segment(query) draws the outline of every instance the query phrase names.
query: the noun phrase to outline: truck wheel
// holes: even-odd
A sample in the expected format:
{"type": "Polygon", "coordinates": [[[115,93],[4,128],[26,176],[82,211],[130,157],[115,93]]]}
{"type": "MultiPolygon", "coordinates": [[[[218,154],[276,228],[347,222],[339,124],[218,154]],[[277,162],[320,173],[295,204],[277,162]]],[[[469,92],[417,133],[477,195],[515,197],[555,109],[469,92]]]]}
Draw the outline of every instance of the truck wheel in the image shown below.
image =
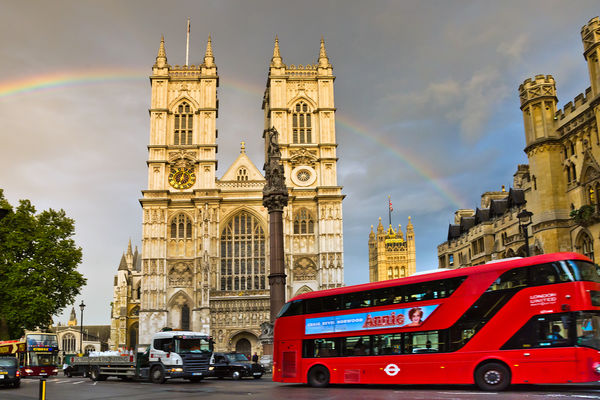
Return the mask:
{"type": "Polygon", "coordinates": [[[93,367],[89,373],[89,376],[92,381],[101,381],[107,379],[101,375],[98,367],[94,367],[94,369],[93,367]]]}
{"type": "Polygon", "coordinates": [[[330,376],[329,372],[327,368],[321,365],[317,365],[310,369],[308,375],[308,384],[313,387],[320,387],[318,388],[327,387],[329,384],[330,376]]]}
{"type": "Polygon", "coordinates": [[[166,380],[165,375],[161,367],[160,366],[156,366],[154,367],[153,367],[150,373],[151,380],[153,383],[160,384],[164,384],[166,380]]]}
{"type": "Polygon", "coordinates": [[[478,367],[475,373],[475,383],[481,390],[488,391],[501,391],[505,389],[510,385],[511,377],[510,371],[504,364],[491,362],[478,367]]]}
{"type": "Polygon", "coordinates": [[[73,377],[72,376],[72,375],[71,371],[68,371],[64,374],[69,378],[73,377]]]}

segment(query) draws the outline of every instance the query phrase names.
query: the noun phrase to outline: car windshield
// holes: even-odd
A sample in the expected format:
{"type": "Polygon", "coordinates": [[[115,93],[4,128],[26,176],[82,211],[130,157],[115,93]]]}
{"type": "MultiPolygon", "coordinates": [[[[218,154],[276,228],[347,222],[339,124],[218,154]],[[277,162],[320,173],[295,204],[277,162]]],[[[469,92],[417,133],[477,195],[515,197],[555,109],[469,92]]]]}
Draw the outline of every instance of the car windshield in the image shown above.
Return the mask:
{"type": "Polygon", "coordinates": [[[589,347],[600,350],[600,314],[594,313],[580,313],[577,318],[577,344],[581,346],[589,347]]]}
{"type": "Polygon", "coordinates": [[[247,357],[244,354],[238,353],[234,354],[228,354],[226,355],[229,360],[233,362],[236,361],[249,361],[247,357]]]}
{"type": "Polygon", "coordinates": [[[0,358],[0,367],[13,367],[17,365],[17,359],[15,358],[0,358]]]}
{"type": "Polygon", "coordinates": [[[175,352],[180,354],[193,353],[211,353],[211,344],[208,339],[198,338],[181,338],[175,340],[175,352]]]}

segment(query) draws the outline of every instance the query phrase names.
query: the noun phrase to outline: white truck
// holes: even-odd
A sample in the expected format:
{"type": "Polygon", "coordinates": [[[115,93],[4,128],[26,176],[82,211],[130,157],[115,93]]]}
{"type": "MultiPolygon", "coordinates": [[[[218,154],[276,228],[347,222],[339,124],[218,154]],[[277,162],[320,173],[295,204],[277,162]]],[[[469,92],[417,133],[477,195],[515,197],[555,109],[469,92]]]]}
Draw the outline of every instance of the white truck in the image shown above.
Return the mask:
{"type": "Polygon", "coordinates": [[[181,378],[196,382],[209,375],[209,365],[213,352],[213,339],[209,336],[198,332],[182,331],[165,331],[154,334],[151,344],[146,348],[145,352],[136,351],[134,355],[104,356],[91,356],[73,357],[70,365],[65,372],[66,376],[77,375],[89,376],[93,381],[102,381],[112,376],[125,380],[139,379],[146,380],[156,383],[163,383],[168,379],[181,378]]]}

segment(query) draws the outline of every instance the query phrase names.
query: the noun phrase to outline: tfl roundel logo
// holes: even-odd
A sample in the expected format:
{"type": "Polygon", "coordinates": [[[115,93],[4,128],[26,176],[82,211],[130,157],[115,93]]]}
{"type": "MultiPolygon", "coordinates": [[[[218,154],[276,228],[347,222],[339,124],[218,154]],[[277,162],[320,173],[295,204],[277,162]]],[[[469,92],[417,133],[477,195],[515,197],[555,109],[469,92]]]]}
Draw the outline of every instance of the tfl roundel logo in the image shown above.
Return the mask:
{"type": "Polygon", "coordinates": [[[391,376],[395,376],[396,375],[400,372],[400,368],[395,364],[388,364],[384,369],[387,375],[391,376]]]}

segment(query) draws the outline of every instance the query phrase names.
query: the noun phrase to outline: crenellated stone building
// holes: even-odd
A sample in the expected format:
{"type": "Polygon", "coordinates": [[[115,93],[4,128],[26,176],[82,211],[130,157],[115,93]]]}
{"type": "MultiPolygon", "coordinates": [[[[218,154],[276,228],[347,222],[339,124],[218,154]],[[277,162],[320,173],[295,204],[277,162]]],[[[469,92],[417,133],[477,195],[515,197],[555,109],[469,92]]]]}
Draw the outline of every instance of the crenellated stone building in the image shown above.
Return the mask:
{"type": "Polygon", "coordinates": [[[524,208],[533,213],[529,234],[530,255],[563,251],[575,251],[586,255],[593,259],[595,250],[600,248],[600,163],[600,135],[600,19],[595,17],[582,27],[583,55],[587,63],[591,86],[558,111],[555,79],[550,75],[538,75],[519,86],[521,109],[523,114],[526,144],[525,151],[529,161],[529,165],[520,165],[514,176],[515,196],[506,195],[507,207],[490,213],[487,218],[477,218],[485,210],[468,210],[466,216],[462,209],[457,212],[454,225],[450,225],[447,241],[438,246],[439,267],[456,267],[473,265],[493,259],[525,254],[525,237],[519,229],[517,213],[524,208]],[[485,238],[475,254],[466,252],[467,247],[473,249],[481,237],[485,238]]]}
{"type": "Polygon", "coordinates": [[[411,217],[409,215],[406,230],[406,240],[400,224],[395,232],[391,225],[385,231],[380,217],[376,232],[373,231],[373,226],[371,226],[368,243],[369,251],[369,281],[374,282],[405,277],[412,275],[416,272],[416,255],[414,233],[414,228],[411,221],[411,217]]]}
{"type": "MultiPolygon", "coordinates": [[[[259,347],[260,324],[269,320],[269,227],[267,210],[262,206],[262,192],[265,180],[261,172],[249,158],[242,143],[239,156],[221,177],[217,177],[217,140],[251,140],[263,142],[262,131],[250,138],[236,137],[234,131],[218,135],[217,125],[219,76],[209,36],[203,62],[198,65],[171,66],[167,62],[164,39],[162,39],[151,76],[150,138],[148,146],[148,181],[141,200],[143,220],[139,310],[139,343],[148,344],[153,333],[165,327],[201,331],[214,336],[217,350],[235,350],[247,353],[263,350],[259,347]]],[[[286,298],[303,292],[343,286],[342,188],[337,183],[337,146],[335,128],[334,78],[332,68],[322,39],[317,64],[287,66],[283,61],[276,37],[263,100],[265,128],[276,127],[278,134],[290,204],[284,210],[285,271],[287,275],[286,298]]],[[[118,278],[115,287],[115,299],[125,292],[125,279],[118,278]]],[[[113,322],[118,333],[121,313],[113,306],[113,322]]],[[[119,300],[119,310],[134,301],[128,294],[127,302],[119,300]]],[[[115,332],[116,337],[130,337],[130,330],[123,335],[115,332]]]]}

